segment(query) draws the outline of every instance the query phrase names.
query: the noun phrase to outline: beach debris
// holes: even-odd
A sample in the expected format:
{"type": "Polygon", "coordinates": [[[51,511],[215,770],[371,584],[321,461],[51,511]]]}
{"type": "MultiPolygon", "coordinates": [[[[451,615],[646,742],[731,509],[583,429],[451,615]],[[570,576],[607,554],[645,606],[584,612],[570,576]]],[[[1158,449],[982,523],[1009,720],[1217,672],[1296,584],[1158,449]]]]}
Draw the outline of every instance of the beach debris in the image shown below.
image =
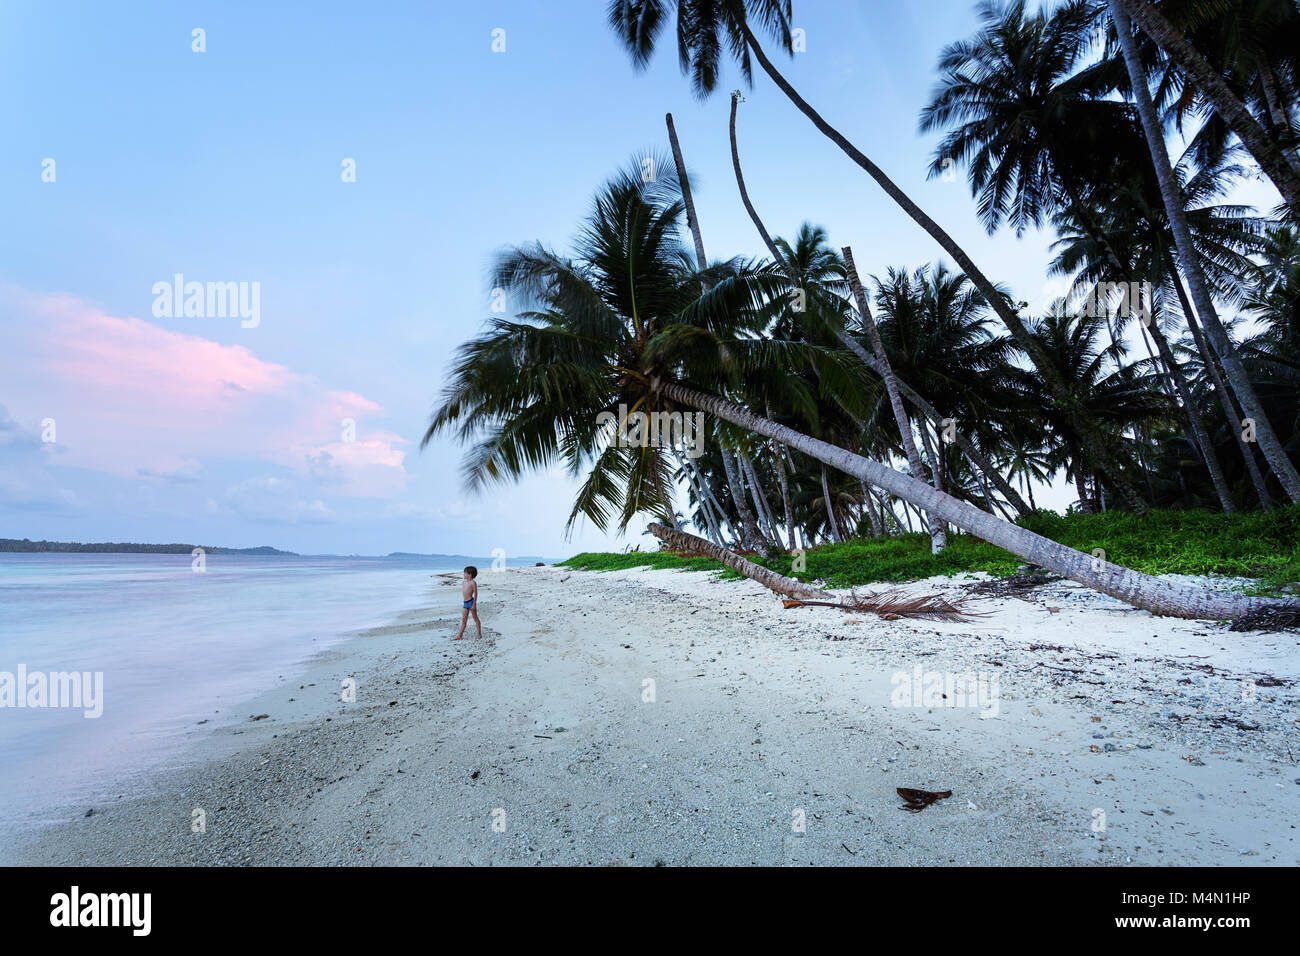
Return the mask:
{"type": "Polygon", "coordinates": [[[1031,570],[1021,566],[1022,570],[1011,576],[979,582],[967,586],[968,590],[982,597],[999,597],[1018,596],[1035,588],[1062,580],[1061,576],[1041,570],[1031,570]]]}
{"type": "Polygon", "coordinates": [[[1246,614],[1230,625],[1229,630],[1237,632],[1263,630],[1267,631],[1300,630],[1300,603],[1292,602],[1284,605],[1271,605],[1258,608],[1246,614]]]}
{"type": "Polygon", "coordinates": [[[900,787],[895,789],[899,796],[905,801],[905,805],[899,808],[911,812],[919,812],[938,800],[952,797],[952,790],[937,792],[918,789],[900,787]]]}
{"type": "Polygon", "coordinates": [[[249,715],[249,720],[257,721],[270,718],[268,714],[262,714],[258,715],[249,715]]]}
{"type": "Polygon", "coordinates": [[[95,811],[93,810],[95,809],[91,808],[90,809],[89,808],[84,816],[87,818],[93,815],[95,811]]]}

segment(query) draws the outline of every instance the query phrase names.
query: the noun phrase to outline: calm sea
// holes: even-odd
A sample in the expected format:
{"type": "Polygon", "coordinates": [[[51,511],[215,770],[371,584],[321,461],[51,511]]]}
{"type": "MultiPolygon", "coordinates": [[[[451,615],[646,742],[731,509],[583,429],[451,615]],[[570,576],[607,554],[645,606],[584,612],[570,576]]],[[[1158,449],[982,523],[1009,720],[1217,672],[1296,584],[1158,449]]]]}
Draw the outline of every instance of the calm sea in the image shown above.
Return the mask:
{"type": "Polygon", "coordinates": [[[150,774],[179,754],[188,733],[204,732],[237,715],[235,705],[289,677],[316,652],[363,628],[382,625],[430,599],[429,573],[460,569],[428,558],[261,557],[207,554],[205,572],[194,572],[190,554],[0,554],[0,672],[103,672],[103,713],[88,719],[82,709],[0,707],[0,834],[49,822],[52,810],[72,804],[92,806],[148,785],[150,774]]]}

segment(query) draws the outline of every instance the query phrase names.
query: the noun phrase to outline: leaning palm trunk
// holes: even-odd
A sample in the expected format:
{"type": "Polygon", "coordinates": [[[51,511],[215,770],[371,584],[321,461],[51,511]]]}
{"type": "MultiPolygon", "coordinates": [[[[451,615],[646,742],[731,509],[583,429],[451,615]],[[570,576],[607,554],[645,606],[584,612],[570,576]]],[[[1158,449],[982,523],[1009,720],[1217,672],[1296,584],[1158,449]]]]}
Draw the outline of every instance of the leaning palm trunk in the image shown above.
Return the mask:
{"type": "Polygon", "coordinates": [[[823,501],[827,515],[827,519],[832,538],[835,543],[841,543],[842,540],[835,517],[826,468],[823,463],[820,476],[823,493],[823,501]]]}
{"type": "Polygon", "coordinates": [[[886,619],[905,617],[934,620],[957,621],[964,620],[967,612],[963,610],[964,599],[951,601],[938,594],[907,597],[897,590],[890,590],[875,594],[859,595],[856,591],[844,599],[772,571],[698,537],[651,522],[646,528],[659,539],[677,550],[713,558],[729,568],[777,593],[786,596],[784,607],[825,606],[851,612],[873,612],[886,619]]]}
{"type": "Polygon", "coordinates": [[[880,538],[883,534],[883,527],[880,516],[875,507],[871,493],[865,480],[859,482],[863,497],[863,509],[868,517],[873,537],[880,538]]]}
{"type": "MultiPolygon", "coordinates": [[[[1027,514],[1035,510],[1006,479],[996,467],[960,429],[954,429],[954,438],[973,467],[984,474],[1019,514],[1027,514]]],[[[901,395],[926,419],[942,429],[944,423],[943,418],[931,404],[905,382],[895,379],[901,395]]],[[[842,330],[837,330],[836,335],[840,342],[880,377],[884,378],[883,366],[855,340],[842,330]]]]}
{"type": "Polygon", "coordinates": [[[760,435],[779,441],[822,463],[866,481],[1024,559],[1133,606],[1156,614],[1195,619],[1236,619],[1263,608],[1283,606],[1300,608],[1300,601],[1290,603],[1215,591],[1157,578],[1087,555],[1006,521],[934,489],[924,482],[896,471],[880,463],[806,435],[736,405],[719,396],[699,391],[682,383],[657,381],[654,386],[663,396],[684,406],[700,410],[760,435]]]}
{"type": "MultiPolygon", "coordinates": [[[[1191,430],[1190,442],[1198,451],[1209,474],[1221,507],[1225,513],[1236,513],[1236,508],[1199,407],[1192,399],[1186,378],[1155,317],[1153,300],[1144,310],[1139,290],[1137,308],[1141,322],[1154,341],[1169,380],[1179,397],[1172,405],[1180,410],[1186,425],[1191,430]]],[[[1087,205],[1078,198],[1076,191],[1070,191],[1071,206],[1083,223],[1085,230],[1102,249],[1106,259],[1119,277],[1130,274],[1103,230],[1097,223],[1087,205]]],[[[1126,299],[1121,308],[1132,308],[1134,303],[1126,299]]]]}
{"type": "MultiPolygon", "coordinates": [[[[881,366],[888,396],[910,470],[916,476],[922,476],[920,457],[912,431],[911,421],[903,405],[897,381],[872,314],[869,302],[854,263],[851,247],[845,245],[842,250],[847,278],[858,308],[859,316],[881,366]]],[[[925,521],[931,537],[932,553],[939,553],[946,545],[946,536],[942,523],[926,517],[925,521]]]]}
{"type": "Polygon", "coordinates": [[[788,480],[785,461],[787,453],[783,446],[776,445],[776,457],[786,530],[788,547],[791,551],[796,547],[795,528],[791,506],[788,480]]]}
{"type": "Polygon", "coordinates": [[[1211,298],[1186,219],[1182,196],[1170,161],[1161,125],[1150,95],[1147,76],[1139,59],[1126,8],[1132,4],[1109,0],[1135,103],[1146,138],[1183,272],[1187,279],[1193,303],[1246,416],[1254,421],[1254,432],[1266,460],[1291,501],[1300,503],[1300,474],[1288,457],[1265,414],[1247,374],[1219,319],[1211,298]]]}
{"type": "MultiPolygon", "coordinates": [[[[692,235],[697,257],[696,269],[705,269],[707,261],[700,227],[694,204],[684,160],[671,115],[669,112],[665,117],[669,139],[690,231],[692,235]]],[[[737,511],[743,527],[737,537],[743,540],[747,537],[753,540],[746,541],[744,547],[759,547],[762,535],[758,534],[756,525],[744,502],[743,493],[737,483],[736,468],[727,449],[724,445],[721,449],[725,475],[733,500],[737,502],[737,511]]]]}
{"type": "Polygon", "coordinates": [[[961,270],[980,291],[1034,365],[1087,447],[1089,454],[1135,513],[1143,514],[1150,507],[1129,481],[1112,455],[1096,421],[1071,394],[1064,378],[1004,296],[949,234],[936,223],[873,162],[824,119],[791,85],[770,61],[747,24],[741,23],[747,46],[767,74],[786,96],[819,130],[877,182],[890,198],[954,259],[961,270]]]}
{"type": "Polygon", "coordinates": [[[752,498],[760,521],[760,525],[764,527],[768,538],[779,547],[783,547],[775,519],[753,463],[742,453],[738,453],[738,458],[749,485],[752,498]]]}
{"type": "Polygon", "coordinates": [[[1264,479],[1260,471],[1251,444],[1245,441],[1240,430],[1233,426],[1241,420],[1241,416],[1221,375],[1218,363],[1203,334],[1174,263],[1170,260],[1169,273],[1183,312],[1197,348],[1203,360],[1230,431],[1234,434],[1262,509],[1268,511],[1272,510],[1273,504],[1264,479]]]}
{"type": "Polygon", "coordinates": [[[1266,132],[1216,70],[1172,23],[1145,0],[1109,0],[1110,11],[1120,37],[1121,46],[1131,41],[1130,17],[1139,24],[1141,30],[1157,43],[1203,95],[1223,121],[1237,136],[1277,188],[1294,214],[1300,215],[1300,172],[1288,160],[1284,147],[1266,132]]]}
{"type": "Polygon", "coordinates": [[[735,456],[724,444],[721,449],[724,470],[732,495],[732,503],[739,518],[740,525],[737,536],[742,542],[744,547],[758,551],[766,551],[766,542],[754,514],[747,501],[743,475],[735,456]]]}
{"type": "Polygon", "coordinates": [[[701,231],[695,209],[692,195],[683,157],[671,113],[667,113],[665,118],[669,137],[671,151],[673,156],[688,222],[688,226],[693,238],[697,259],[697,269],[703,269],[707,264],[701,231]]]}
{"type": "Polygon", "coordinates": [[[721,532],[720,523],[715,514],[711,497],[704,492],[704,482],[697,480],[693,461],[682,454],[679,450],[676,454],[679,463],[691,489],[695,494],[698,504],[698,510],[710,540],[721,545],[724,541],[721,532]]]}
{"type": "Polygon", "coordinates": [[[756,564],[724,548],[719,547],[696,536],[673,530],[652,521],[647,527],[650,532],[671,546],[681,551],[700,554],[714,559],[740,574],[757,582],[775,592],[797,600],[835,600],[834,595],[756,564]]]}
{"type": "MultiPolygon", "coordinates": [[[[923,416],[929,418],[938,427],[942,426],[941,418],[931,404],[894,376],[879,348],[874,358],[842,329],[836,328],[835,333],[840,342],[887,383],[894,382],[893,388],[909,400],[923,416]]],[[[799,281],[797,275],[778,250],[752,204],[745,185],[739,159],[736,132],[736,117],[738,97],[733,93],[729,125],[729,131],[734,171],[742,202],[774,261],[787,275],[796,287],[799,281]]],[[[974,467],[988,475],[995,485],[1020,513],[1026,513],[1030,510],[1014,489],[988,460],[965,436],[958,432],[955,438],[974,467]]],[[[859,312],[869,318],[869,308],[864,312],[865,295],[858,296],[859,312]]],[[[919,475],[919,457],[915,463],[909,454],[909,465],[919,475]]],[[[905,448],[910,427],[900,426],[905,448]]],[[[908,420],[905,412],[902,419],[908,420]]]]}

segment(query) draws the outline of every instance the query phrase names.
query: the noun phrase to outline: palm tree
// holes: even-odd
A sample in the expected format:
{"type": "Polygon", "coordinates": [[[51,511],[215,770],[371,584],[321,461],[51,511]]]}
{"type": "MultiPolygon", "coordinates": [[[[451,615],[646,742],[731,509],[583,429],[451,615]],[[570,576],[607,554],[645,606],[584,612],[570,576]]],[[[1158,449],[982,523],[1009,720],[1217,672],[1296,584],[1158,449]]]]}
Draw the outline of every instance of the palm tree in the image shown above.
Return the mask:
{"type": "Polygon", "coordinates": [[[993,332],[985,299],[964,276],[939,263],[911,271],[891,267],[883,279],[875,279],[880,332],[886,352],[899,378],[929,395],[944,419],[980,422],[974,429],[990,448],[999,444],[993,424],[1011,418],[1003,382],[1007,374],[1012,341],[993,332]]]}
{"type": "MultiPolygon", "coordinates": [[[[737,91],[732,97],[729,130],[734,172],[743,205],[777,265],[790,277],[793,292],[801,298],[801,314],[819,330],[826,329],[884,381],[900,438],[900,443],[913,474],[921,475],[920,459],[902,403],[904,397],[938,429],[945,420],[920,393],[897,380],[879,343],[869,303],[856,271],[849,246],[842,249],[843,261],[835,259],[833,252],[817,253],[825,264],[832,262],[839,278],[836,285],[827,285],[824,276],[803,271],[787,260],[789,249],[774,242],[756,211],[748,194],[740,164],[736,133],[736,118],[739,95],[737,91]],[[868,354],[850,334],[846,325],[847,312],[841,299],[847,285],[858,307],[858,319],[872,346],[873,354],[868,354]]],[[[1010,485],[961,429],[954,432],[953,437],[973,466],[993,482],[1022,514],[1028,509],[1010,485]]],[[[930,521],[923,516],[922,520],[931,534],[933,554],[946,547],[946,532],[940,523],[930,521]]]]}
{"type": "MultiPolygon", "coordinates": [[[[1202,53],[1280,147],[1292,166],[1300,169],[1292,107],[1296,101],[1297,81],[1300,77],[1300,11],[1291,0],[1239,0],[1231,4],[1213,5],[1193,0],[1182,10],[1174,10],[1187,40],[1202,53]]],[[[1199,163],[1211,163],[1234,148],[1232,132],[1194,85],[1185,84],[1183,75],[1166,61],[1167,76],[1163,86],[1181,95],[1171,104],[1180,126],[1186,113],[1195,112],[1202,123],[1193,143],[1199,163]]]]}
{"type": "MultiPolygon", "coordinates": [[[[1004,5],[987,0],[979,8],[981,27],[973,38],[949,45],[940,56],[941,81],[921,117],[922,132],[956,124],[937,147],[930,175],[938,175],[950,161],[967,164],[972,192],[978,197],[980,214],[991,234],[1006,219],[1020,233],[1047,218],[1069,218],[1089,236],[1101,257],[1095,281],[1130,282],[1139,274],[1123,261],[1100,222],[1103,210],[1112,205],[1113,194],[1108,188],[1117,155],[1126,160],[1143,145],[1128,105],[1109,96],[1109,84],[1097,82],[1105,64],[1077,73],[1075,68],[1086,51],[1099,8],[1089,0],[1074,0],[1055,10],[1027,15],[1023,0],[1004,5]]],[[[1192,401],[1188,384],[1158,323],[1147,325],[1159,352],[1223,510],[1233,512],[1235,506],[1199,409],[1192,401]]]]}
{"type": "MultiPolygon", "coordinates": [[[[1223,77],[1169,20],[1145,0],[1108,0],[1112,18],[1119,29],[1122,44],[1132,45],[1130,21],[1136,22],[1144,33],[1157,43],[1193,84],[1222,120],[1236,135],[1275,185],[1294,214],[1300,214],[1300,172],[1287,156],[1284,143],[1263,128],[1223,77]]],[[[1141,74],[1141,84],[1146,85],[1145,74],[1141,74]]]]}
{"type": "MultiPolygon", "coordinates": [[[[707,263],[701,230],[695,209],[687,171],[671,113],[667,113],[665,118],[676,175],[689,228],[693,239],[697,262],[701,268],[707,263]]],[[[728,488],[735,503],[746,547],[765,550],[765,543],[755,517],[739,489],[739,468],[730,450],[723,444],[720,449],[720,456],[728,488]]]]}
{"type": "MultiPolygon", "coordinates": [[[[1125,347],[1121,342],[1103,346],[1101,339],[1106,327],[1106,318],[1097,315],[1052,313],[1034,322],[1032,328],[1043,349],[1070,372],[1070,387],[1074,398],[1088,409],[1098,421],[1107,422],[1117,458],[1128,457],[1121,449],[1125,428],[1159,420],[1170,412],[1164,399],[1143,380],[1137,366],[1124,364],[1125,347]]],[[[1056,445],[1056,452],[1048,457],[1053,466],[1063,468],[1075,484],[1081,512],[1093,513],[1100,504],[1088,488],[1094,469],[1070,420],[1056,409],[1036,377],[1016,369],[1010,377],[1019,384],[1025,406],[1039,408],[1056,445]]]]}
{"type": "Polygon", "coordinates": [[[937,62],[941,79],[921,114],[921,132],[950,129],[936,148],[929,175],[940,176],[951,163],[965,163],[981,220],[991,235],[1005,221],[1020,235],[1063,207],[1085,207],[1084,196],[1098,176],[1098,160],[1114,155],[1117,137],[1129,131],[1125,105],[1106,96],[1107,90],[1075,70],[1087,49],[1097,10],[1088,0],[1073,0],[1050,12],[1026,13],[1024,0],[1004,4],[985,0],[976,8],[981,27],[972,38],[947,45],[937,62]]]}
{"type": "MultiPolygon", "coordinates": [[[[467,459],[466,474],[472,486],[517,474],[524,469],[562,461],[573,474],[591,468],[569,518],[570,526],[582,514],[603,530],[617,514],[620,529],[636,515],[647,511],[672,523],[671,475],[674,470],[671,446],[614,439],[635,415],[665,410],[646,386],[661,365],[675,363],[678,350],[720,363],[722,353],[744,357],[761,345],[742,323],[757,320],[757,304],[775,291],[775,277],[736,261],[700,270],[678,240],[677,223],[683,208],[671,176],[646,185],[634,171],[613,178],[597,199],[573,260],[534,244],[505,253],[495,268],[495,285],[537,302],[540,307],[511,319],[495,318],[489,333],[463,347],[453,379],[424,439],[455,425],[463,438],[480,437],[467,459]],[[515,387],[504,391],[491,379],[509,374],[515,387]],[[690,348],[701,340],[715,344],[713,350],[690,348]]],[[[765,344],[760,350],[770,365],[776,354],[765,344]]],[[[761,366],[749,371],[761,380],[761,366]]]]}
{"type": "MultiPolygon", "coordinates": [[[[1008,341],[988,332],[987,304],[966,278],[942,265],[923,267],[912,273],[891,267],[885,280],[876,280],[876,300],[880,314],[879,333],[882,350],[899,378],[916,390],[930,396],[941,417],[939,421],[954,425],[958,422],[988,449],[998,445],[993,423],[1008,420],[1007,407],[996,402],[1009,353],[1008,341]]],[[[942,490],[946,477],[956,474],[943,452],[946,428],[919,418],[916,425],[931,464],[931,480],[942,490]]]]}
{"type": "Polygon", "coordinates": [[[881,169],[809,105],[774,66],[751,29],[750,21],[774,38],[780,49],[790,53],[789,0],[653,0],[610,0],[608,20],[630,54],[636,67],[644,67],[649,61],[671,6],[676,6],[679,60],[698,95],[706,96],[716,87],[723,48],[728,49],[739,65],[743,78],[749,83],[754,59],[785,96],[829,139],[875,180],[888,196],[940,245],[981,291],[1071,416],[1078,418],[1077,427],[1093,457],[1134,512],[1144,513],[1149,507],[1109,455],[1098,424],[1091,421],[1083,410],[1069,405],[1068,390],[1061,372],[1051,367],[1015,309],[959,245],[884,173],[881,169]]]}
{"type": "Polygon", "coordinates": [[[1289,459],[1263,409],[1241,361],[1224,330],[1210,296],[1187,222],[1184,204],[1169,157],[1162,127],[1156,114],[1149,90],[1147,77],[1139,60],[1127,11],[1130,0],[1109,0],[1124,61],[1130,77],[1131,90],[1148,144],[1166,210],[1173,233],[1182,271],[1188,282],[1192,302],[1245,414],[1253,423],[1258,442],[1268,464],[1292,502],[1300,503],[1300,473],[1289,459]]]}
{"type": "Polygon", "coordinates": [[[604,528],[617,510],[622,528],[637,514],[663,515],[670,505],[666,479],[669,450],[651,445],[626,447],[617,440],[618,407],[667,413],[697,410],[783,445],[895,495],[1021,557],[1132,604],[1158,613],[1192,617],[1235,618],[1272,602],[1161,581],[1109,563],[1095,569],[1093,558],[998,518],[886,466],[775,422],[718,394],[743,382],[746,390],[800,392],[802,383],[788,371],[836,361],[836,356],[812,347],[765,339],[752,334],[760,304],[781,294],[784,280],[734,261],[700,270],[676,237],[683,202],[662,184],[642,184],[638,167],[614,178],[599,192],[571,259],[534,244],[506,252],[496,270],[496,283],[536,306],[510,319],[496,317],[481,336],[461,347],[423,442],[446,430],[473,444],[464,470],[471,487],[563,461],[575,474],[587,473],[569,520],[582,513],[604,528]]]}
{"type": "MultiPolygon", "coordinates": [[[[895,377],[889,366],[852,261],[851,250],[843,249],[844,263],[835,263],[809,249],[823,275],[805,275],[783,254],[783,250],[775,244],[750,200],[740,164],[736,133],[736,117],[740,94],[735,91],[732,95],[729,128],[733,169],[743,204],[773,259],[786,273],[791,282],[792,293],[801,298],[799,311],[807,313],[815,327],[834,329],[842,340],[848,340],[844,329],[844,310],[840,301],[827,307],[827,291],[834,295],[835,290],[823,284],[824,277],[833,269],[838,274],[837,281],[842,287],[846,279],[859,304],[859,314],[876,353],[877,367],[884,381],[903,447],[914,475],[920,475],[920,460],[895,377]],[[810,287],[814,294],[813,309],[809,311],[807,301],[810,287]]],[[[931,536],[932,553],[939,553],[946,545],[946,532],[940,523],[922,516],[931,536]]],[[[823,497],[833,537],[838,541],[839,533],[834,518],[824,467],[822,471],[823,497]]]]}
{"type": "Polygon", "coordinates": [[[1019,479],[1029,497],[1032,508],[1037,509],[1033,496],[1032,487],[1035,482],[1048,483],[1055,470],[1046,449],[1042,431],[1035,427],[1031,429],[1011,429],[1003,445],[1005,457],[1004,462],[1010,475],[1019,479]]]}
{"type": "MultiPolygon", "coordinates": [[[[1143,146],[1142,164],[1130,163],[1131,155],[1125,148],[1123,162],[1112,167],[1107,187],[1109,198],[1093,217],[1106,238],[1107,249],[1102,248],[1095,229],[1080,223],[1067,209],[1056,217],[1058,255],[1052,265],[1052,272],[1074,274],[1075,286],[1089,295],[1108,273],[1107,264],[1113,254],[1130,263],[1126,274],[1151,277],[1152,309],[1143,318],[1144,326],[1159,334],[1163,317],[1181,315],[1187,323],[1205,370],[1262,508],[1271,509],[1271,497],[1255,460],[1254,446],[1243,439],[1239,425],[1241,416],[1198,323],[1177,268],[1177,251],[1147,151],[1143,146]]],[[[1185,155],[1176,172],[1180,174],[1188,224],[1212,297],[1227,301],[1241,298],[1240,276],[1254,268],[1249,254],[1260,249],[1258,218],[1250,208],[1215,202],[1242,173],[1237,166],[1204,167],[1184,177],[1185,155]]],[[[1154,336],[1166,367],[1178,370],[1172,378],[1190,429],[1188,443],[1208,466],[1219,462],[1200,411],[1201,403],[1192,393],[1196,385],[1187,381],[1162,333],[1154,336]]],[[[1132,316],[1132,310],[1118,310],[1112,334],[1122,334],[1123,319],[1132,316]]],[[[1223,496],[1212,467],[1208,469],[1222,505],[1223,496]]]]}

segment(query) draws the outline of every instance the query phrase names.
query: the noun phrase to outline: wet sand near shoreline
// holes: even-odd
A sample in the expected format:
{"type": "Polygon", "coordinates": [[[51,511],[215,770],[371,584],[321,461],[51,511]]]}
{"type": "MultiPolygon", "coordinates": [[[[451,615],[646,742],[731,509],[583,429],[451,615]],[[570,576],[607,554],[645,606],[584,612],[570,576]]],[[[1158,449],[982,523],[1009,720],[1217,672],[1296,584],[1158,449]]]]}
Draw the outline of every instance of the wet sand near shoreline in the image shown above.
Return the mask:
{"type": "MultiPolygon", "coordinates": [[[[580,572],[544,566],[480,575],[483,640],[452,641],[460,619],[459,574],[431,576],[428,605],[321,654],[302,675],[246,704],[245,718],[200,740],[188,765],[167,774],[151,797],[93,808],[68,808],[67,820],[14,847],[12,862],[35,864],[316,865],[807,865],[1300,865],[1300,730],[1296,712],[1300,638],[1294,634],[1234,634],[1216,624],[1155,618],[1068,583],[1051,584],[1025,596],[971,602],[984,615],[960,622],[892,621],[825,608],[787,609],[755,583],[673,571],[580,572]],[[919,693],[930,677],[970,676],[983,693],[959,700],[919,693]],[[897,786],[953,792],[919,813],[902,812],[897,786]],[[356,680],[356,702],[339,699],[347,679],[356,680]],[[192,829],[196,808],[203,812],[204,832],[192,829]]],[[[907,585],[908,592],[963,593],[962,581],[935,580],[907,585]]]]}

